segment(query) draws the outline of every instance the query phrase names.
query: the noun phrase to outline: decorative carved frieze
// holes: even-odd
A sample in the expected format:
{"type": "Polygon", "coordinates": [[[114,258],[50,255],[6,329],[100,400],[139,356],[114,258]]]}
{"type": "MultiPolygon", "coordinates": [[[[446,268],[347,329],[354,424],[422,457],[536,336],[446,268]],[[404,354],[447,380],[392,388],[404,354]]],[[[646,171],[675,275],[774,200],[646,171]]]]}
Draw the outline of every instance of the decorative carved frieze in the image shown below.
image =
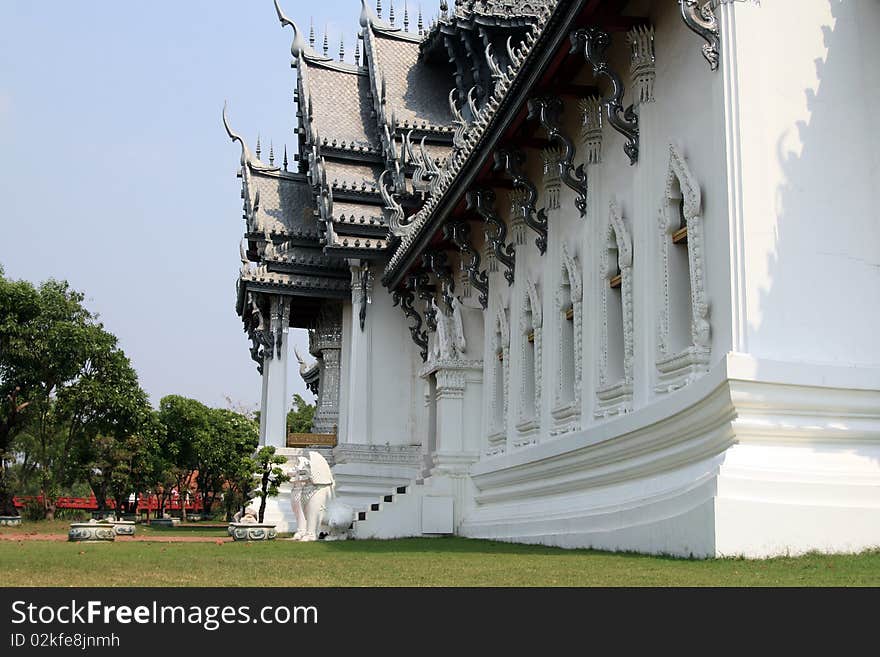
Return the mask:
{"type": "Polygon", "coordinates": [[[427,332],[422,330],[422,319],[418,312],[413,308],[414,298],[413,292],[408,289],[403,290],[396,290],[392,293],[393,303],[394,307],[400,305],[406,317],[414,321],[410,327],[411,336],[413,341],[420,349],[420,354],[423,361],[427,361],[428,353],[428,341],[427,332]]]}
{"type": "Polygon", "coordinates": [[[336,433],[339,417],[339,393],[341,377],[342,319],[342,306],[337,303],[324,303],[309,333],[309,352],[316,358],[320,368],[315,415],[311,430],[316,433],[336,433]]]}
{"type": "Polygon", "coordinates": [[[470,284],[480,292],[479,301],[483,309],[487,309],[489,286],[487,271],[480,271],[481,258],[480,254],[472,245],[470,239],[470,226],[468,222],[463,220],[453,220],[444,225],[444,238],[452,242],[459,248],[462,255],[461,266],[470,284]]]}
{"type": "Polygon", "coordinates": [[[563,183],[575,192],[577,196],[575,203],[582,218],[586,213],[588,185],[584,165],[579,165],[576,169],[573,163],[576,151],[573,141],[562,133],[560,125],[560,117],[563,106],[561,99],[554,97],[531,98],[528,102],[528,117],[531,121],[537,119],[547,134],[548,140],[561,146],[562,150],[558,163],[560,176],[563,183]]]}
{"type": "Polygon", "coordinates": [[[689,29],[706,41],[702,48],[703,55],[709,63],[711,70],[716,71],[719,66],[720,31],[711,0],[678,0],[683,21],[689,29]]]}
{"type": "Polygon", "coordinates": [[[607,60],[607,51],[611,43],[611,36],[600,27],[595,26],[577,30],[571,33],[572,52],[582,52],[587,63],[591,64],[595,77],[604,76],[611,82],[612,90],[603,100],[608,120],[612,127],[626,138],[624,150],[633,165],[637,162],[639,151],[639,132],[638,117],[631,105],[624,109],[622,102],[625,91],[625,87],[620,77],[610,66],[607,60]]]}
{"type": "Polygon", "coordinates": [[[560,209],[560,195],[561,183],[559,169],[559,162],[561,155],[561,150],[554,146],[542,149],[541,153],[543,165],[543,177],[544,195],[547,201],[546,206],[543,210],[545,212],[560,209]]]}
{"type": "Polygon", "coordinates": [[[582,118],[581,138],[586,148],[585,160],[587,164],[601,164],[602,142],[602,131],[603,123],[601,98],[597,96],[591,96],[580,100],[579,107],[582,118]]]}
{"type": "Polygon", "coordinates": [[[654,83],[656,76],[656,70],[654,46],[654,28],[650,25],[641,25],[633,28],[628,32],[626,37],[631,49],[631,59],[630,78],[636,105],[643,103],[649,103],[654,102],[654,83]]]}
{"type": "Polygon", "coordinates": [[[510,286],[514,281],[515,259],[515,249],[513,244],[507,244],[507,227],[497,214],[494,206],[496,195],[491,189],[485,188],[468,190],[466,195],[467,207],[468,211],[474,211],[486,221],[486,239],[491,244],[495,257],[507,267],[504,276],[510,286]]]}
{"type": "Polygon", "coordinates": [[[525,194],[524,190],[514,189],[509,192],[508,197],[509,221],[511,242],[516,246],[524,246],[526,242],[526,226],[524,214],[522,206],[522,198],[525,194]]]}
{"type": "Polygon", "coordinates": [[[537,189],[535,185],[525,174],[522,170],[526,157],[522,151],[510,148],[502,148],[494,153],[495,165],[495,170],[504,170],[511,178],[515,189],[520,191],[520,195],[512,196],[512,201],[515,205],[526,226],[533,230],[538,236],[534,242],[542,255],[546,252],[547,244],[548,223],[546,213],[543,209],[538,211],[535,206],[537,199],[537,189]]]}

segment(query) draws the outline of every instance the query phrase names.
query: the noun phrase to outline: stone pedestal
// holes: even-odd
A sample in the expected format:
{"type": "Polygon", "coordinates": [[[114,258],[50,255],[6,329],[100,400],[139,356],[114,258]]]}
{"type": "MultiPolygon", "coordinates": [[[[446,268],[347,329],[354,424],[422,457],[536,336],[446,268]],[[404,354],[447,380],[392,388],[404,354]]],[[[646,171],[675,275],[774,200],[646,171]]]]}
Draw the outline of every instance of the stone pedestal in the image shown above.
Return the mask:
{"type": "Polygon", "coordinates": [[[277,531],[275,525],[266,523],[257,524],[253,523],[231,523],[230,526],[232,538],[236,541],[263,541],[276,539],[277,531]]]}
{"type": "Polygon", "coordinates": [[[457,528],[464,516],[466,501],[472,497],[469,493],[468,475],[470,466],[479,459],[483,365],[482,360],[438,359],[427,363],[419,374],[426,379],[433,378],[434,383],[431,388],[434,394],[432,414],[435,418],[435,428],[436,444],[433,453],[428,455],[430,466],[430,481],[432,491],[452,496],[454,500],[454,524],[457,528]]]}
{"type": "Polygon", "coordinates": [[[83,542],[87,541],[91,542],[114,541],[116,536],[113,524],[101,522],[91,522],[87,523],[71,523],[68,536],[68,540],[74,542],[83,542]]]}
{"type": "Polygon", "coordinates": [[[117,536],[135,536],[135,521],[113,521],[113,527],[117,536]]]}

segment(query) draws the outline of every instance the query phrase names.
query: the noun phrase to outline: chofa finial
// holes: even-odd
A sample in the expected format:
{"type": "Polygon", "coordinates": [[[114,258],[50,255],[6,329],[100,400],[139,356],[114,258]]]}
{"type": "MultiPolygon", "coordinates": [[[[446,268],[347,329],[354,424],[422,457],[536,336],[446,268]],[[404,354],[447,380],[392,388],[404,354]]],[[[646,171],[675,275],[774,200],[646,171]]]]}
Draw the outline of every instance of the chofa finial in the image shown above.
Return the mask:
{"type": "MultiPolygon", "coordinates": [[[[363,29],[379,21],[380,16],[377,15],[368,3],[368,0],[361,0],[362,4],[362,8],[360,18],[360,24],[363,29]]],[[[381,0],[378,5],[381,12],[381,0]]]]}
{"type": "Polygon", "coordinates": [[[222,116],[223,124],[228,135],[233,142],[238,141],[241,147],[241,166],[244,167],[250,159],[250,154],[247,145],[242,137],[231,129],[228,119],[227,112],[228,103],[224,101],[222,116]]]}
{"type": "Polygon", "coordinates": [[[294,35],[291,47],[291,54],[294,59],[298,59],[307,46],[303,40],[301,32],[295,23],[286,16],[281,8],[278,0],[274,0],[276,11],[282,27],[289,26],[293,29],[294,35]]]}
{"type": "Polygon", "coordinates": [[[228,135],[232,141],[239,141],[241,148],[241,155],[240,162],[243,169],[246,165],[251,169],[258,171],[277,171],[277,168],[263,164],[259,160],[259,146],[258,144],[257,159],[252,158],[251,153],[244,139],[230,127],[227,114],[228,103],[224,101],[222,116],[223,124],[228,135]]]}

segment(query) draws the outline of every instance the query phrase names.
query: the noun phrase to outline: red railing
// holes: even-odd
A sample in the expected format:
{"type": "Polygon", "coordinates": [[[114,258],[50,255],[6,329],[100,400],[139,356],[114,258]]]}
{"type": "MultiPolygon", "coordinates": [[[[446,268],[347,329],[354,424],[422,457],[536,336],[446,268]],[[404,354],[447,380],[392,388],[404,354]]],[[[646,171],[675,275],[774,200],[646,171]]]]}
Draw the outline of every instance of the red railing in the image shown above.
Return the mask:
{"type": "MultiPolygon", "coordinates": [[[[56,509],[74,509],[90,511],[96,511],[98,507],[97,498],[93,495],[89,497],[62,497],[56,498],[56,509]]],[[[136,504],[129,505],[132,513],[147,511],[152,512],[157,510],[159,506],[158,496],[152,495],[148,496],[140,495],[136,504]]],[[[43,496],[15,496],[14,501],[16,508],[22,508],[31,503],[43,504],[43,496]]],[[[195,496],[186,505],[186,512],[201,511],[203,507],[201,497],[195,496]]],[[[180,511],[182,507],[180,497],[176,496],[166,502],[165,507],[166,511],[180,511]]],[[[116,503],[109,498],[106,502],[106,508],[113,509],[116,503]]]]}

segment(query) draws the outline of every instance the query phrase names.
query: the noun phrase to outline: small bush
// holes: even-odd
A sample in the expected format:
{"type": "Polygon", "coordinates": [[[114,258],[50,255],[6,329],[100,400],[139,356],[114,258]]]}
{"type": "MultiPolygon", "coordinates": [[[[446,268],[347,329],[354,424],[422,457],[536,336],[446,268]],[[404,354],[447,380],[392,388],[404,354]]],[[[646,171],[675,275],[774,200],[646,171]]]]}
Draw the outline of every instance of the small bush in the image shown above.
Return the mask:
{"type": "Polygon", "coordinates": [[[31,521],[37,521],[45,519],[45,509],[41,502],[33,499],[27,501],[21,511],[21,515],[24,520],[31,521]]]}
{"type": "Polygon", "coordinates": [[[90,514],[88,511],[80,509],[57,509],[54,517],[58,520],[63,520],[75,522],[79,522],[88,521],[90,518],[90,514]]]}

